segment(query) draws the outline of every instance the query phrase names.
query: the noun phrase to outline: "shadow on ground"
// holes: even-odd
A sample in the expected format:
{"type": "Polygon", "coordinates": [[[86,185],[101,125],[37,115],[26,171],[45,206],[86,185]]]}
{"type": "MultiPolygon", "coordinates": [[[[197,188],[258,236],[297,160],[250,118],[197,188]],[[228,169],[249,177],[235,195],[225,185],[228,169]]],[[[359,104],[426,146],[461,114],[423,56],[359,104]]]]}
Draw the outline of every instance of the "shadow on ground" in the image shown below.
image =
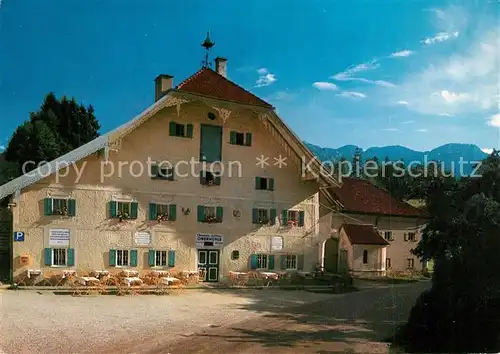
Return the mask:
{"type": "Polygon", "coordinates": [[[379,353],[389,352],[389,341],[395,334],[398,326],[406,321],[411,308],[420,293],[429,287],[429,282],[408,284],[371,289],[345,294],[330,295],[318,302],[303,305],[291,306],[295,298],[282,296],[276,292],[268,293],[275,298],[266,297],[265,290],[260,292],[239,292],[241,296],[248,296],[253,299],[247,304],[231,305],[243,310],[263,312],[263,316],[230,326],[207,330],[203,333],[192,336],[179,347],[172,347],[167,351],[171,353],[187,352],[208,353],[216,350],[220,352],[248,352],[285,353],[346,353],[350,352],[379,353]],[[202,349],[207,343],[211,344],[206,350],[202,349]]]}

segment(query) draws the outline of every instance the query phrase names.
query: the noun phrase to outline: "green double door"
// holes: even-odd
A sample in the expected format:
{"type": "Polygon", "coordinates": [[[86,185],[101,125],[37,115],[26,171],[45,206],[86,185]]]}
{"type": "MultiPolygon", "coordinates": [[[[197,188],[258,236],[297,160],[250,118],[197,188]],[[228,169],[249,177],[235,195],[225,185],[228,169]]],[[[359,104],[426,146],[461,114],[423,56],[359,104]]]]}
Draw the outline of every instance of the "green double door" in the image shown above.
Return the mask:
{"type": "Polygon", "coordinates": [[[220,251],[211,249],[198,249],[198,269],[203,276],[201,280],[207,282],[219,282],[220,255],[220,251]]]}

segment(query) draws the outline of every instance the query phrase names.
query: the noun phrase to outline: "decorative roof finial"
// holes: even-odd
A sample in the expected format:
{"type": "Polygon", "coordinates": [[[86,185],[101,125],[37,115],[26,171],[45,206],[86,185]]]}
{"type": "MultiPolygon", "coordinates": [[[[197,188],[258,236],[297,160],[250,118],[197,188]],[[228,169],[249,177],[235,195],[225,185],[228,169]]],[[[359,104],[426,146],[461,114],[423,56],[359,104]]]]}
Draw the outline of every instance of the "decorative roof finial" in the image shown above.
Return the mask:
{"type": "Polygon", "coordinates": [[[203,43],[200,45],[205,48],[205,56],[203,61],[202,62],[202,67],[210,67],[211,65],[211,63],[209,61],[209,52],[211,48],[215,45],[215,42],[212,42],[210,38],[210,34],[211,33],[207,32],[207,36],[203,43]]]}

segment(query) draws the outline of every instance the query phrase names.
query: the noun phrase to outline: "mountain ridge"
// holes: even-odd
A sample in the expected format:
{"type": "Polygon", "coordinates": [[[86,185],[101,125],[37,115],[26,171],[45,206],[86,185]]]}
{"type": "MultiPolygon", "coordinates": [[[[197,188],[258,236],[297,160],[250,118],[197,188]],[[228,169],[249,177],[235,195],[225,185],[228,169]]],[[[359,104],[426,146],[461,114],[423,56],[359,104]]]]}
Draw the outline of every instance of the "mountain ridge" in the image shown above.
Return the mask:
{"type": "Polygon", "coordinates": [[[355,154],[357,149],[360,149],[362,162],[368,159],[375,158],[383,162],[386,158],[390,161],[403,161],[407,164],[412,162],[417,163],[424,163],[434,161],[438,161],[447,171],[453,171],[455,175],[463,174],[468,175],[474,170],[474,164],[486,158],[488,154],[482,151],[478,146],[473,144],[451,143],[442,145],[430,150],[422,151],[415,150],[399,145],[380,146],[370,147],[365,150],[355,145],[345,145],[338,148],[331,148],[323,147],[306,142],[304,142],[309,149],[322,161],[339,161],[342,157],[351,162],[355,154]],[[463,166],[461,172],[461,160],[463,166]]]}

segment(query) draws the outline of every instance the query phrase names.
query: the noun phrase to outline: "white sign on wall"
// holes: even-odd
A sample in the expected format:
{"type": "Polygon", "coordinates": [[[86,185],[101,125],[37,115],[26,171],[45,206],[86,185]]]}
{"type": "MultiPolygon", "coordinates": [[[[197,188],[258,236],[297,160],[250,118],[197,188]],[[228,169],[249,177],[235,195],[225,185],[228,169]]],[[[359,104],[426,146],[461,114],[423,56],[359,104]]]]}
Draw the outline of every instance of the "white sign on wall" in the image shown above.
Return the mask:
{"type": "Polygon", "coordinates": [[[151,233],[147,232],[136,232],[134,238],[135,242],[137,245],[146,246],[151,244],[151,233]]]}
{"type": "Polygon", "coordinates": [[[70,230],[68,229],[50,229],[49,232],[49,246],[69,246],[70,240],[70,230]]]}
{"type": "Polygon", "coordinates": [[[196,236],[196,244],[197,248],[222,248],[224,244],[222,235],[197,233],[196,236]]]}
{"type": "Polygon", "coordinates": [[[271,240],[271,251],[281,251],[283,248],[283,238],[280,236],[273,236],[271,240]]]}

